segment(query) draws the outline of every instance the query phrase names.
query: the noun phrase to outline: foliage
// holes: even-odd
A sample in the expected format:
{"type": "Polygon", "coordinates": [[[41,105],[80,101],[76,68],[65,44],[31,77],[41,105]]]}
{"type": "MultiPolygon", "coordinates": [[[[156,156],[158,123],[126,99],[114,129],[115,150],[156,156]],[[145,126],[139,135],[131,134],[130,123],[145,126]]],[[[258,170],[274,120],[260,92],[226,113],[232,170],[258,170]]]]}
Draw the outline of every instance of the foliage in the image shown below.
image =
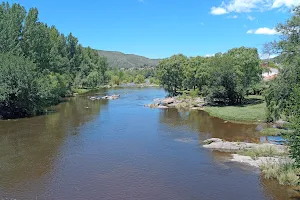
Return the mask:
{"type": "Polygon", "coordinates": [[[121,81],[120,83],[120,79],[119,76],[112,76],[111,79],[111,85],[120,85],[121,81]]]}
{"type": "Polygon", "coordinates": [[[233,49],[223,54],[219,53],[212,57],[207,58],[201,57],[188,58],[180,54],[167,59],[162,60],[159,64],[157,72],[161,85],[172,95],[176,94],[181,90],[194,90],[198,89],[198,93],[204,95],[209,102],[219,101],[228,104],[242,104],[245,96],[254,85],[260,82],[262,70],[259,64],[260,60],[256,49],[242,47],[233,49]]]}
{"type": "Polygon", "coordinates": [[[182,89],[183,80],[184,78],[183,74],[185,66],[188,62],[188,58],[181,54],[177,55],[175,55],[169,58],[160,61],[157,71],[158,77],[162,86],[172,95],[176,95],[179,90],[182,89]]]}
{"type": "Polygon", "coordinates": [[[260,166],[261,169],[263,174],[266,179],[277,179],[281,185],[286,185],[295,186],[299,184],[299,178],[297,174],[299,173],[298,169],[295,167],[294,162],[288,159],[282,159],[275,163],[273,162],[266,162],[261,165],[260,166]]]}
{"type": "Polygon", "coordinates": [[[145,77],[143,75],[139,74],[140,75],[137,75],[134,81],[135,84],[140,84],[145,83],[145,77]]]}
{"type": "Polygon", "coordinates": [[[71,93],[71,89],[78,88],[94,88],[107,83],[108,79],[106,72],[108,67],[107,60],[98,54],[98,52],[90,48],[84,48],[78,43],[78,39],[71,34],[65,36],[58,31],[54,26],[48,28],[47,24],[40,22],[38,18],[39,14],[37,8],[31,8],[27,13],[24,7],[18,4],[1,3],[0,8],[0,54],[5,60],[1,66],[2,73],[0,78],[7,79],[3,81],[0,92],[0,104],[5,107],[1,110],[1,115],[6,118],[10,118],[34,115],[48,106],[58,103],[61,98],[71,93]],[[21,68],[29,76],[21,77],[19,73],[21,68]],[[10,88],[13,81],[15,81],[16,87],[15,89],[10,88]],[[32,85],[28,85],[27,81],[32,81],[32,85]],[[24,81],[24,87],[18,84],[24,81]],[[11,75],[6,71],[12,71],[11,75]],[[3,66],[4,62],[7,66],[3,66]],[[13,68],[14,64],[17,68],[13,68]],[[28,100],[26,94],[30,98],[28,100]],[[17,82],[18,78],[21,81],[17,82]],[[10,110],[15,108],[15,111],[10,110]]]}
{"type": "MultiPolygon", "coordinates": [[[[43,91],[39,80],[37,75],[39,75],[35,72],[36,66],[32,62],[25,58],[12,55],[7,53],[8,54],[0,54],[0,117],[5,119],[9,118],[24,117],[30,116],[39,112],[41,112],[45,102],[50,97],[43,91]]],[[[43,86],[51,87],[46,82],[42,82],[43,86]]]]}
{"type": "Polygon", "coordinates": [[[155,77],[150,77],[149,80],[150,84],[160,85],[158,84],[160,84],[159,79],[158,79],[155,77]]]}
{"type": "Polygon", "coordinates": [[[294,9],[292,17],[285,23],[277,25],[277,31],[282,34],[281,41],[273,43],[274,49],[278,51],[282,60],[282,64],[283,66],[277,79],[272,84],[266,94],[266,99],[268,111],[268,120],[271,121],[284,117],[290,122],[290,128],[294,132],[291,134],[287,134],[287,138],[290,146],[291,157],[295,159],[297,167],[300,167],[300,88],[299,84],[300,80],[300,33],[299,29],[300,25],[300,5],[294,9]]]}

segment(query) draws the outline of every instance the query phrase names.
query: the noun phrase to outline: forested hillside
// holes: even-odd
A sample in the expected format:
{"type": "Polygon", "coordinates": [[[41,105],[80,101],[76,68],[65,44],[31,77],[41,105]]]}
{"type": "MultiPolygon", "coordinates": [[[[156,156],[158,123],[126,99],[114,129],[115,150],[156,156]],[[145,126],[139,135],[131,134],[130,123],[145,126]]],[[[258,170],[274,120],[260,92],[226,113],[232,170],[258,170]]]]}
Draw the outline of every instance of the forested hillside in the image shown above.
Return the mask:
{"type": "Polygon", "coordinates": [[[111,68],[116,68],[114,67],[121,68],[143,68],[156,67],[158,64],[160,60],[158,59],[150,59],[145,57],[132,54],[125,54],[120,52],[112,51],[104,51],[100,50],[98,51],[99,55],[106,57],[108,62],[108,66],[111,68]]]}

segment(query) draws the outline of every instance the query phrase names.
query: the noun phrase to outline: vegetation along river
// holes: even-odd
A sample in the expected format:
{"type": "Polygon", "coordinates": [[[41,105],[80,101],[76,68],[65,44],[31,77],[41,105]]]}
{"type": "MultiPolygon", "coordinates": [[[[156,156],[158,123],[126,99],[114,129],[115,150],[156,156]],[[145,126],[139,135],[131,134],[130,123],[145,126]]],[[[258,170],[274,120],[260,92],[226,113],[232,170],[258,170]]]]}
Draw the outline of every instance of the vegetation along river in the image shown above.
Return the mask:
{"type": "Polygon", "coordinates": [[[64,199],[119,199],[180,200],[187,199],[216,200],[236,199],[251,200],[281,200],[288,199],[289,189],[274,182],[262,178],[259,171],[247,166],[228,161],[229,154],[204,149],[201,142],[205,139],[215,137],[238,141],[260,141],[255,130],[256,125],[250,125],[227,123],[219,119],[210,117],[202,111],[180,112],[174,109],[151,109],[143,106],[156,98],[165,97],[165,92],[161,89],[156,88],[142,89],[122,89],[102,90],[75,97],[55,107],[56,112],[47,115],[24,119],[0,121],[0,199],[64,199]],[[117,100],[99,100],[91,101],[87,96],[96,95],[103,96],[107,94],[120,94],[121,98],[117,100]]]}

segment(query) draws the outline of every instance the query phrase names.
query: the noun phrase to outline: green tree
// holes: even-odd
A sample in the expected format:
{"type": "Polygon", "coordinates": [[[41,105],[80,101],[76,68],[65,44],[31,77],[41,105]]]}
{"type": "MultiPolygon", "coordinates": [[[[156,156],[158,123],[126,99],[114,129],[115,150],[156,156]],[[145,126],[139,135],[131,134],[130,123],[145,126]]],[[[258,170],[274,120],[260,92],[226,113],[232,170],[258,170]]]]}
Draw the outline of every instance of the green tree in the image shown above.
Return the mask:
{"type": "Polygon", "coordinates": [[[145,83],[145,77],[143,75],[139,74],[140,75],[137,75],[134,81],[135,84],[140,84],[145,83]]]}
{"type": "Polygon", "coordinates": [[[176,95],[178,91],[182,89],[184,76],[183,73],[185,66],[188,62],[188,58],[181,54],[177,55],[175,55],[169,58],[165,59],[161,61],[160,62],[157,69],[157,73],[160,83],[165,89],[167,91],[172,95],[176,95]]]}
{"type": "Polygon", "coordinates": [[[14,56],[10,54],[0,54],[0,114],[1,118],[7,118],[24,117],[33,115],[41,111],[43,107],[41,103],[41,96],[39,96],[39,88],[38,83],[36,78],[37,74],[35,71],[35,65],[27,59],[20,57],[14,56]]]}
{"type": "Polygon", "coordinates": [[[24,8],[18,4],[14,4],[11,6],[7,3],[2,3],[0,6],[0,52],[4,53],[8,52],[12,52],[15,54],[20,55],[22,52],[20,43],[20,39],[22,35],[24,18],[25,18],[26,12],[24,8]]]}
{"type": "Polygon", "coordinates": [[[28,13],[28,14],[25,19],[24,28],[22,38],[22,46],[23,54],[37,65],[37,70],[41,71],[49,70],[49,66],[50,48],[50,38],[49,31],[46,25],[38,21],[38,10],[35,8],[31,8],[28,13]]]}

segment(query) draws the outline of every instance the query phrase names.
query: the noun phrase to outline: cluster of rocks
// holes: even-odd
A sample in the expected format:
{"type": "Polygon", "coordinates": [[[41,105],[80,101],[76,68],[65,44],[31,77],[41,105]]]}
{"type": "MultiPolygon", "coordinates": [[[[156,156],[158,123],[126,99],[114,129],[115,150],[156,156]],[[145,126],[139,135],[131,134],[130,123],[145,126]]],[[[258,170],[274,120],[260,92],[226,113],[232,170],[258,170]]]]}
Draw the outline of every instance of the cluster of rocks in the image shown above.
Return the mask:
{"type": "Polygon", "coordinates": [[[120,98],[120,97],[119,93],[118,95],[114,94],[110,96],[108,95],[102,97],[98,96],[95,96],[89,97],[89,99],[94,101],[95,100],[105,99],[108,100],[115,100],[120,98]]]}
{"type": "Polygon", "coordinates": [[[172,108],[195,109],[202,109],[205,104],[204,99],[202,98],[194,98],[188,97],[190,98],[174,97],[167,97],[169,98],[161,99],[154,99],[152,104],[144,105],[151,108],[163,108],[161,109],[168,108],[172,108]]]}
{"type": "Polygon", "coordinates": [[[219,138],[210,138],[212,139],[205,140],[204,143],[203,147],[206,148],[217,150],[225,152],[235,152],[235,154],[232,154],[232,158],[229,160],[236,162],[244,163],[255,167],[259,167],[264,163],[277,163],[283,159],[284,158],[276,157],[258,157],[254,159],[249,156],[240,155],[236,153],[242,150],[251,149],[266,148],[270,147],[274,148],[280,153],[286,153],[288,150],[286,146],[267,143],[260,144],[243,142],[233,142],[225,141],[219,138]]]}
{"type": "Polygon", "coordinates": [[[204,143],[203,147],[206,148],[220,150],[220,151],[235,152],[241,150],[258,148],[271,147],[277,148],[278,152],[282,152],[282,153],[287,151],[287,147],[283,145],[280,145],[268,143],[255,144],[257,143],[239,142],[231,142],[223,140],[219,138],[212,138],[204,141],[204,143]]]}

